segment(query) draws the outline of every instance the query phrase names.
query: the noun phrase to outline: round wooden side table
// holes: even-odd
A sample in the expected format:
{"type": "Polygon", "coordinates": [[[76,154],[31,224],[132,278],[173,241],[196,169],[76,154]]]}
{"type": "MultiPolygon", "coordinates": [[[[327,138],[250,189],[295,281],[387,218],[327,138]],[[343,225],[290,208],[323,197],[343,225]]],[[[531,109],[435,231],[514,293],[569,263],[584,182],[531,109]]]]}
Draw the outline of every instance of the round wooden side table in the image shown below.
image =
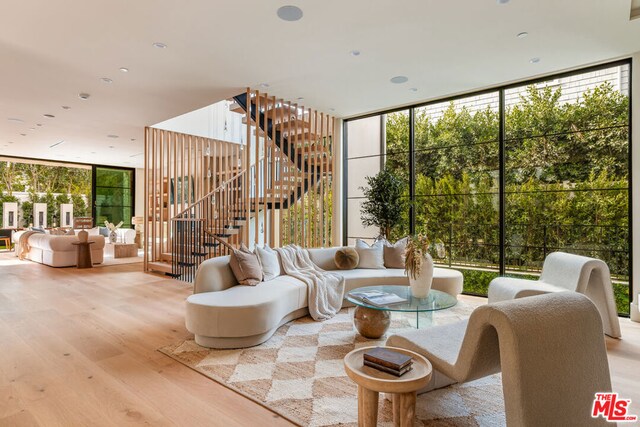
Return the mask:
{"type": "Polygon", "coordinates": [[[358,427],[374,427],[377,423],[379,392],[392,394],[394,425],[404,427],[413,426],[415,418],[416,392],[428,384],[432,375],[432,365],[426,358],[414,352],[404,349],[392,347],[387,348],[411,356],[413,360],[412,370],[399,377],[378,370],[364,365],[363,357],[364,353],[376,347],[363,347],[352,351],[345,356],[344,365],[346,373],[358,386],[358,427]]]}

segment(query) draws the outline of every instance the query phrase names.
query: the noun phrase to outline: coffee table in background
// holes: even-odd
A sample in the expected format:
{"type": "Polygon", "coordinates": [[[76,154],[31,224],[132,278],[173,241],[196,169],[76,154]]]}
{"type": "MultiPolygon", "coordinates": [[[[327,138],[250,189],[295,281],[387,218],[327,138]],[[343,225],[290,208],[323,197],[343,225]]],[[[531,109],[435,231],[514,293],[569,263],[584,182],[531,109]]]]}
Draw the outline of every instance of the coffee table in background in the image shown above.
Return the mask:
{"type": "Polygon", "coordinates": [[[420,314],[425,313],[430,316],[432,312],[452,307],[457,304],[457,299],[452,295],[432,289],[426,298],[418,298],[411,296],[410,286],[386,285],[356,288],[344,295],[348,301],[356,305],[354,316],[354,324],[359,333],[364,337],[373,339],[380,338],[388,330],[390,323],[390,312],[416,313],[416,328],[420,327],[420,314]],[[407,302],[380,307],[365,302],[353,295],[354,292],[366,292],[368,291],[377,291],[394,294],[407,300],[407,302]]]}

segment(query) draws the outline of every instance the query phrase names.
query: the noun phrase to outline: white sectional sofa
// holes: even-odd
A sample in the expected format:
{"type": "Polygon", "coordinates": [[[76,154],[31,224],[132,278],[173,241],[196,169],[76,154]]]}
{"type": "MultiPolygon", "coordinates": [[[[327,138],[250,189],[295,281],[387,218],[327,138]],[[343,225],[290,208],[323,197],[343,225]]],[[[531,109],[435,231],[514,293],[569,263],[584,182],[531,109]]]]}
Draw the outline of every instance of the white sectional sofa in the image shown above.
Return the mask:
{"type": "MultiPolygon", "coordinates": [[[[283,275],[269,281],[260,283],[256,286],[239,286],[229,264],[229,255],[207,260],[201,264],[197,272],[194,287],[194,294],[187,298],[186,307],[186,328],[195,335],[196,342],[200,345],[213,348],[238,348],[258,345],[271,337],[278,327],[294,319],[307,315],[307,288],[304,283],[290,276],[283,275]]],[[[308,249],[311,260],[320,268],[345,277],[345,293],[358,287],[380,285],[408,285],[408,279],[403,269],[367,269],[337,270],[334,261],[335,252],[340,248],[308,249]]],[[[432,288],[457,296],[462,292],[463,282],[462,274],[456,270],[435,268],[432,288]]],[[[351,305],[344,300],[343,306],[351,305]]]]}
{"type": "MultiPolygon", "coordinates": [[[[54,267],[68,267],[77,265],[77,246],[71,244],[78,241],[77,235],[53,235],[42,233],[36,233],[28,236],[28,241],[30,249],[26,256],[29,260],[54,267]]],[[[99,235],[94,235],[89,237],[89,241],[96,242],[91,245],[92,264],[99,264],[103,262],[103,255],[105,243],[104,237],[99,235]]],[[[20,236],[26,231],[21,231],[14,234],[15,250],[16,257],[22,252],[20,244],[20,236]]]]}

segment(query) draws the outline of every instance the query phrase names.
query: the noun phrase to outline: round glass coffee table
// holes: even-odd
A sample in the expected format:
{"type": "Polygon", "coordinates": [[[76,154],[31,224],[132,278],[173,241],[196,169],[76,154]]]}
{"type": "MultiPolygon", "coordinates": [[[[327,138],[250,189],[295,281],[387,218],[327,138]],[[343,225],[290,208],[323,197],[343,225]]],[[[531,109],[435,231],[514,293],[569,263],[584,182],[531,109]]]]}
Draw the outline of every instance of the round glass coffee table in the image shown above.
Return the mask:
{"type": "Polygon", "coordinates": [[[429,314],[435,311],[449,308],[457,305],[457,299],[453,296],[437,290],[431,290],[426,298],[417,298],[412,296],[409,286],[385,285],[356,288],[344,295],[348,301],[356,305],[354,316],[354,324],[359,333],[366,338],[380,338],[388,329],[390,324],[391,312],[416,313],[416,328],[419,328],[419,317],[421,313],[429,314]],[[387,305],[376,305],[364,299],[363,295],[375,296],[381,294],[396,295],[406,301],[387,305]]]}

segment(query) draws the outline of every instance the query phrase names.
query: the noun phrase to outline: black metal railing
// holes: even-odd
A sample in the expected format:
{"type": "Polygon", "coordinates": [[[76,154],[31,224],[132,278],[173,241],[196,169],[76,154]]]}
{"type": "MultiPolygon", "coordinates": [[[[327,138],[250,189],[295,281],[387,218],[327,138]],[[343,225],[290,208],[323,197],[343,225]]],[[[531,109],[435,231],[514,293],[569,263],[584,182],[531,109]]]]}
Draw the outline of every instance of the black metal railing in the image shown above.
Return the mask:
{"type": "Polygon", "coordinates": [[[171,231],[172,247],[172,273],[173,277],[189,282],[193,281],[198,267],[203,261],[210,258],[229,254],[231,249],[242,241],[242,235],[248,219],[248,209],[244,170],[190,206],[172,219],[171,231]]]}

